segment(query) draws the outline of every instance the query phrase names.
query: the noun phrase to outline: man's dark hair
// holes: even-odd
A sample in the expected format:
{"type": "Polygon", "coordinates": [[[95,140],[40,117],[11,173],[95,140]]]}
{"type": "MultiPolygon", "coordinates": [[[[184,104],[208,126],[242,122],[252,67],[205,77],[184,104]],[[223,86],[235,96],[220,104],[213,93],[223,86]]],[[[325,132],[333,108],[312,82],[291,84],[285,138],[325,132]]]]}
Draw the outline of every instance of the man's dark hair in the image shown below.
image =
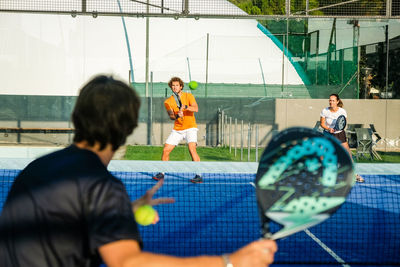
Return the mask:
{"type": "Polygon", "coordinates": [[[123,82],[107,76],[100,75],[89,81],[81,90],[76,102],[72,115],[72,121],[75,127],[75,131],[74,142],[87,141],[89,145],[93,146],[97,140],[100,145],[100,150],[103,150],[107,144],[111,144],[114,151],[124,144],[128,135],[130,135],[138,123],[138,117],[140,104],[140,100],[134,89],[130,87],[123,82]]]}

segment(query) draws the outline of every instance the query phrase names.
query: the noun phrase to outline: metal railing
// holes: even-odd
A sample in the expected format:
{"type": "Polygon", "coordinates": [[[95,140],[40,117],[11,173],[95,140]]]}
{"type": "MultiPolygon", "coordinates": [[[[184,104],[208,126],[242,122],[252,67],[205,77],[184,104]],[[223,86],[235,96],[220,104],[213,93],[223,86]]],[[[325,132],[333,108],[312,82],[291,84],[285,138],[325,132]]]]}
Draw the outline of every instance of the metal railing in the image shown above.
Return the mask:
{"type": "MultiPolygon", "coordinates": [[[[71,0],[67,2],[38,0],[32,5],[32,1],[24,0],[19,1],[11,0],[4,0],[0,2],[0,12],[48,13],[70,15],[73,17],[80,15],[87,15],[96,18],[99,16],[118,16],[143,17],[168,17],[177,19],[182,18],[191,18],[195,19],[206,18],[214,18],[257,19],[286,18],[323,17],[376,18],[395,18],[400,17],[399,4],[397,1],[387,0],[369,1],[357,0],[343,0],[332,4],[332,1],[326,0],[322,0],[312,3],[308,0],[299,1],[287,0],[283,3],[279,4],[272,15],[250,15],[233,4],[229,1],[201,0],[172,0],[168,1],[140,0],[121,0],[111,1],[89,0],[71,0]]],[[[260,8],[256,4],[254,7],[260,8]]]]}
{"type": "Polygon", "coordinates": [[[224,110],[218,109],[218,116],[217,145],[224,147],[229,147],[229,152],[234,153],[234,157],[237,158],[237,150],[240,150],[240,161],[244,161],[244,150],[247,149],[247,161],[250,162],[251,160],[251,149],[254,148],[255,150],[255,161],[258,162],[259,156],[259,125],[257,124],[245,123],[244,120],[238,120],[238,118],[233,118],[225,114],[224,110]],[[245,140],[246,131],[244,126],[247,125],[247,140],[245,140]],[[254,134],[254,145],[252,145],[252,140],[254,134]],[[240,137],[240,143],[238,143],[238,134],[240,137]],[[240,131],[237,130],[240,126],[240,131]],[[240,124],[238,127],[238,123],[240,124]]]}

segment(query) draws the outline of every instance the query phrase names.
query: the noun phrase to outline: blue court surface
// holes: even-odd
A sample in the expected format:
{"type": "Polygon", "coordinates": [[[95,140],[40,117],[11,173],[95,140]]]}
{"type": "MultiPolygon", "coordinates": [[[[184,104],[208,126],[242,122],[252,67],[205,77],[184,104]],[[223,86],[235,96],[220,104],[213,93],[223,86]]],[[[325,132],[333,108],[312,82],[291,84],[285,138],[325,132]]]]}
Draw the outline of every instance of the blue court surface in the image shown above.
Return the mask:
{"type": "MultiPolygon", "coordinates": [[[[255,177],[254,168],[243,168],[232,173],[210,168],[197,169],[193,172],[166,172],[164,185],[155,197],[174,197],[177,203],[156,207],[161,219],[158,224],[140,228],[144,243],[144,250],[154,252],[180,256],[190,256],[207,254],[214,255],[232,252],[250,242],[260,238],[259,221],[255,199],[255,190],[252,183],[255,177]],[[201,184],[193,184],[188,181],[201,171],[205,182],[201,184]]],[[[400,166],[395,164],[385,167],[388,174],[380,173],[382,168],[375,165],[370,168],[366,164],[358,168],[365,179],[366,183],[356,183],[343,206],[330,218],[321,224],[278,241],[279,250],[276,255],[274,266],[393,266],[400,264],[400,172],[392,171],[400,166]],[[377,174],[365,174],[368,169],[374,170],[378,168],[377,174]]],[[[148,170],[142,166],[145,171],[118,171],[111,167],[112,173],[123,181],[132,200],[139,197],[156,182],[150,178],[157,172],[148,170]]],[[[12,182],[19,170],[2,169],[0,173],[0,209],[12,182]]],[[[274,224],[272,230],[277,230],[278,226],[274,224]]]]}

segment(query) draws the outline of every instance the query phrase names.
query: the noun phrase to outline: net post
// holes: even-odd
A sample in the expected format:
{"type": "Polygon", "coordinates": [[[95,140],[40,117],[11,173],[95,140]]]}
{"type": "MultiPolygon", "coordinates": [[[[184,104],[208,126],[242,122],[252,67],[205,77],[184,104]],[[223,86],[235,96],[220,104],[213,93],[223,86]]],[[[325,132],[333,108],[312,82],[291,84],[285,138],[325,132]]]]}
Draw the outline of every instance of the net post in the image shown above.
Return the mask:
{"type": "Polygon", "coordinates": [[[237,153],[237,140],[236,135],[237,137],[236,133],[237,135],[237,118],[235,118],[234,134],[234,155],[236,159],[237,153]]]}
{"type": "Polygon", "coordinates": [[[285,12],[287,17],[291,16],[290,15],[291,2],[290,0],[286,0],[285,3],[285,12]]]}
{"type": "Polygon", "coordinates": [[[309,14],[309,0],[306,0],[306,16],[310,15],[309,14]]]}
{"type": "Polygon", "coordinates": [[[205,98],[207,98],[208,82],[208,72],[209,50],[209,33],[207,33],[206,51],[206,70],[205,87],[205,98]]]}
{"type": "Polygon", "coordinates": [[[243,140],[244,142],[243,137],[243,120],[241,120],[241,154],[240,158],[242,162],[243,160],[243,140]]]}
{"type": "Polygon", "coordinates": [[[232,131],[232,117],[229,117],[229,151],[231,154],[232,148],[231,139],[232,135],[231,137],[232,131]]]}
{"type": "Polygon", "coordinates": [[[391,11],[392,5],[392,0],[386,0],[386,17],[390,18],[392,15],[392,9],[391,11]]]}
{"type": "Polygon", "coordinates": [[[192,81],[191,76],[190,64],[189,57],[185,58],[187,59],[187,65],[188,69],[189,81],[192,81]]]}
{"type": "Polygon", "coordinates": [[[218,109],[218,125],[217,129],[218,127],[217,132],[217,145],[218,147],[221,143],[221,111],[219,107],[218,109]]]}
{"type": "Polygon", "coordinates": [[[228,144],[228,128],[227,130],[228,126],[228,116],[226,113],[225,116],[224,123],[225,121],[224,127],[225,125],[224,130],[224,146],[227,146],[228,144]]]}
{"type": "Polygon", "coordinates": [[[255,138],[255,146],[256,150],[255,155],[255,162],[258,162],[258,147],[259,131],[259,126],[257,123],[256,127],[255,138]]]}
{"type": "Polygon", "coordinates": [[[281,35],[283,36],[282,47],[282,62],[281,67],[282,65],[281,80],[281,95],[283,95],[284,89],[284,78],[285,76],[284,77],[285,62],[284,64],[285,60],[285,35],[281,35]]]}
{"type": "Polygon", "coordinates": [[[87,1],[86,0],[82,0],[81,5],[82,12],[85,13],[87,10],[87,2],[86,4],[87,1]]]}
{"type": "Polygon", "coordinates": [[[183,8],[182,13],[184,15],[188,15],[190,13],[189,8],[189,0],[185,0],[182,4],[183,4],[183,8]]]}
{"type": "MultiPolygon", "coordinates": [[[[18,131],[17,138],[17,142],[18,144],[21,143],[21,133],[22,132],[18,131]]],[[[20,128],[21,128],[21,121],[19,118],[17,121],[17,127],[20,128]]]]}
{"type": "MultiPolygon", "coordinates": [[[[150,25],[150,21],[148,15],[146,18],[146,36],[145,43],[146,41],[145,54],[145,59],[146,57],[145,66],[145,96],[148,97],[149,87],[149,66],[150,62],[149,57],[150,50],[149,52],[150,42],[150,31],[149,29],[150,25]]],[[[147,15],[149,13],[149,9],[150,5],[149,4],[149,0],[147,0],[146,11],[147,15]]]]}
{"type": "Polygon", "coordinates": [[[225,142],[224,138],[225,132],[224,134],[225,122],[224,120],[225,116],[223,109],[221,112],[221,144],[223,148],[225,142]]]}
{"type": "Polygon", "coordinates": [[[247,141],[248,158],[248,162],[250,162],[250,158],[251,142],[251,125],[249,121],[248,126],[248,141],[247,139],[248,143],[247,141]]]}
{"type": "Polygon", "coordinates": [[[152,145],[152,114],[152,109],[153,91],[153,73],[151,70],[150,75],[150,86],[151,92],[149,97],[148,98],[148,115],[147,136],[147,145],[152,145]]]}

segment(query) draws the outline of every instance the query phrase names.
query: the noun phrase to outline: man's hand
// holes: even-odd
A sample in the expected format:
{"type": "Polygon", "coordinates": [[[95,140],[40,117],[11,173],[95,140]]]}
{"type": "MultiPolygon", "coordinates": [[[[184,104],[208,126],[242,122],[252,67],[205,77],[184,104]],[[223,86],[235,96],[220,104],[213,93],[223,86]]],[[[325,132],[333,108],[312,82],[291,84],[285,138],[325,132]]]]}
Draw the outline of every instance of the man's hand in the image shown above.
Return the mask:
{"type": "Polygon", "coordinates": [[[165,204],[174,203],[176,199],[172,198],[159,198],[153,199],[154,194],[155,194],[162,185],[164,181],[164,179],[162,179],[159,181],[140,198],[131,203],[132,207],[132,211],[135,212],[137,208],[143,205],[149,205],[153,206],[161,204],[165,204]]]}
{"type": "Polygon", "coordinates": [[[272,263],[274,259],[274,255],[277,250],[277,246],[275,241],[262,239],[264,240],[255,241],[251,243],[237,251],[233,253],[229,256],[230,260],[235,267],[246,267],[250,266],[255,267],[263,267],[267,266],[272,263]]]}
{"type": "Polygon", "coordinates": [[[183,111],[181,110],[179,110],[177,114],[177,118],[181,118],[184,117],[183,111]]]}

